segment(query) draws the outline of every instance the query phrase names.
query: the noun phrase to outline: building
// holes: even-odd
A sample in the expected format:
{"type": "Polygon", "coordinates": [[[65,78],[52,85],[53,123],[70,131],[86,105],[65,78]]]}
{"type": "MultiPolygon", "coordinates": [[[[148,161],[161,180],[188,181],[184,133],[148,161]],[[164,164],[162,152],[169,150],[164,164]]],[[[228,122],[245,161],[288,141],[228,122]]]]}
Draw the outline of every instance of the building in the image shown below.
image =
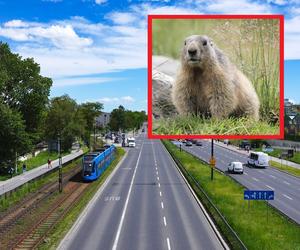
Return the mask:
{"type": "Polygon", "coordinates": [[[103,128],[107,126],[110,121],[110,113],[104,112],[102,112],[100,116],[96,117],[96,126],[99,127],[103,127],[103,128]]]}

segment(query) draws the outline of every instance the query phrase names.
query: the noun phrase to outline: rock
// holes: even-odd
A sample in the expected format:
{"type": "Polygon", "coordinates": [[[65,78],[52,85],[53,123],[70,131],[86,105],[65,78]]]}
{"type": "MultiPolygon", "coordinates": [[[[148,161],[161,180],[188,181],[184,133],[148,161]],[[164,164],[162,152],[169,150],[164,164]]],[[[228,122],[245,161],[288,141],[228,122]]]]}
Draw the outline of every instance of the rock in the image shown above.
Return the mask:
{"type": "Polygon", "coordinates": [[[177,114],[176,108],[175,107],[172,102],[171,93],[173,85],[174,80],[175,79],[170,76],[159,71],[153,69],[152,74],[152,114],[155,119],[171,117],[177,114]]]}

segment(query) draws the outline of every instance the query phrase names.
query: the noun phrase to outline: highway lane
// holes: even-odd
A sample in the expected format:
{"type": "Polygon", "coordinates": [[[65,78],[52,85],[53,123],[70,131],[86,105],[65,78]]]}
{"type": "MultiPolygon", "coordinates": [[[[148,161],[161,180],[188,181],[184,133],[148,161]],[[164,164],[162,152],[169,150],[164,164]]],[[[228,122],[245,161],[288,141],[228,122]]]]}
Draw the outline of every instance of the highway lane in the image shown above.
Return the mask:
{"type": "MultiPolygon", "coordinates": [[[[275,207],[295,221],[300,225],[300,179],[272,168],[261,169],[245,167],[243,175],[233,174],[229,174],[236,180],[249,189],[264,190],[275,190],[275,200],[269,202],[275,207]]],[[[228,163],[235,161],[239,161],[243,163],[247,163],[247,155],[233,151],[224,147],[215,144],[214,153],[216,160],[216,167],[225,173],[228,163]]],[[[203,146],[197,146],[187,147],[183,145],[183,149],[208,162],[211,154],[211,142],[203,139],[203,146]]]]}
{"type": "Polygon", "coordinates": [[[147,140],[143,133],[137,139],[135,148],[129,149],[127,156],[104,188],[102,192],[88,212],[67,235],[60,245],[59,249],[141,249],[224,249],[217,236],[177,169],[174,163],[160,141],[147,140]]]}

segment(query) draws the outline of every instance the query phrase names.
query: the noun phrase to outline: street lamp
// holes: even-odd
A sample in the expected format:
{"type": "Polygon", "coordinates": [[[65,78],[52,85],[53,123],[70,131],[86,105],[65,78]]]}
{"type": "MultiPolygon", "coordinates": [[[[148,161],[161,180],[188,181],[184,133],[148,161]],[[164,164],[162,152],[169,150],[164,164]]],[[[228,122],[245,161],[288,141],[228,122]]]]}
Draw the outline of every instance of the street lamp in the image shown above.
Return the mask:
{"type": "Polygon", "coordinates": [[[211,157],[210,161],[211,169],[211,180],[213,180],[213,170],[215,166],[216,161],[215,163],[214,152],[214,141],[212,138],[211,143],[211,157]]]}

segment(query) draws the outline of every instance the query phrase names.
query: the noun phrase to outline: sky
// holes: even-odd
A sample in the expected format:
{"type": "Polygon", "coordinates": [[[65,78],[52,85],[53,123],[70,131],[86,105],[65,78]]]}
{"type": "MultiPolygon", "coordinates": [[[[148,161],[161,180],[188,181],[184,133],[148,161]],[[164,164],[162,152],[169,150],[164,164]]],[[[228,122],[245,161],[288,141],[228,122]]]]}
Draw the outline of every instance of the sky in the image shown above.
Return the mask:
{"type": "Polygon", "coordinates": [[[300,62],[300,0],[184,0],[180,1],[156,0],[124,1],[110,0],[28,0],[24,1],[0,0],[0,41],[7,42],[14,53],[20,54],[23,58],[32,57],[41,67],[41,74],[52,78],[53,82],[50,97],[67,94],[78,102],[97,101],[104,103],[104,111],[108,112],[122,104],[125,108],[133,110],[147,110],[147,14],[285,14],[285,97],[300,104],[300,93],[298,85],[300,62]]]}

